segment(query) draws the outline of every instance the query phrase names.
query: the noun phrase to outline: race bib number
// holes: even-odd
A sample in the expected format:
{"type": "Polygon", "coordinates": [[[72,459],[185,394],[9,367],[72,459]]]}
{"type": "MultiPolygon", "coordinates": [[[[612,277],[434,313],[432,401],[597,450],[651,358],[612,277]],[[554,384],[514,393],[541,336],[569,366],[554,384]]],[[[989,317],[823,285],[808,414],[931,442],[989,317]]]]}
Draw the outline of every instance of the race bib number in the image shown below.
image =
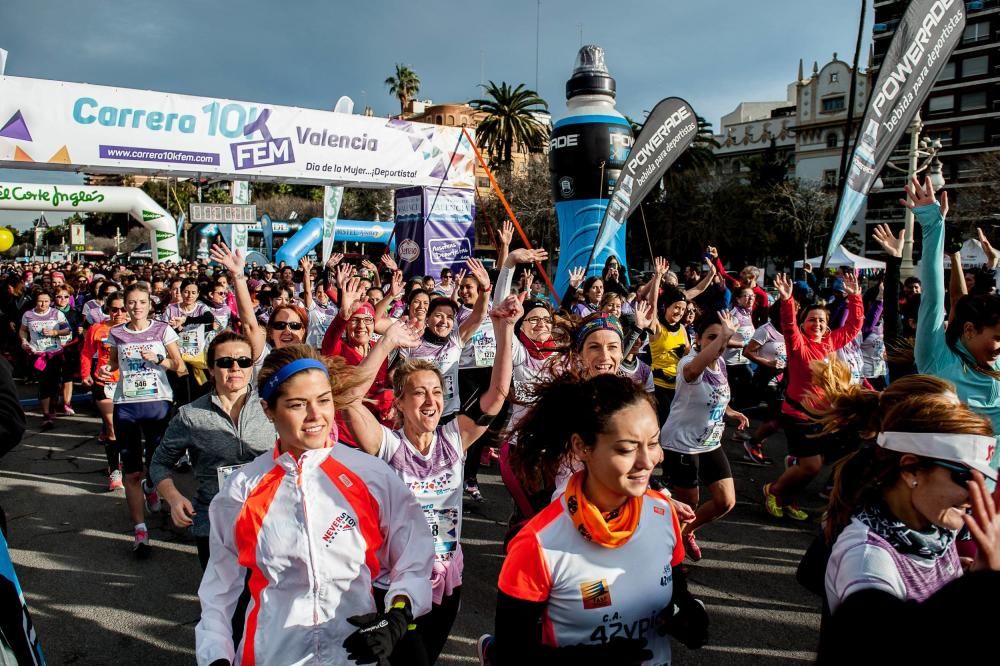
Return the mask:
{"type": "Polygon", "coordinates": [[[123,393],[126,398],[143,398],[156,396],[158,392],[158,377],[155,371],[148,370],[139,372],[125,374],[121,380],[123,384],[123,393]]]}
{"type": "Polygon", "coordinates": [[[46,329],[57,327],[54,322],[34,322],[31,326],[33,331],[37,337],[34,344],[36,351],[43,352],[53,351],[59,349],[60,345],[58,337],[48,336],[43,333],[46,329]]]}
{"type": "Polygon", "coordinates": [[[448,509],[425,509],[424,513],[435,542],[435,557],[441,561],[449,560],[453,557],[458,545],[458,529],[459,515],[457,509],[450,508],[448,509]]]}
{"type": "Polygon", "coordinates": [[[472,342],[475,356],[475,363],[477,367],[492,367],[494,363],[496,354],[496,340],[494,336],[484,333],[476,335],[472,342]]]}
{"type": "Polygon", "coordinates": [[[196,328],[191,330],[181,332],[179,344],[182,355],[193,356],[199,356],[204,346],[205,339],[204,334],[204,329],[201,325],[196,328]]]}
{"type": "Polygon", "coordinates": [[[447,401],[452,399],[455,394],[454,391],[454,378],[450,375],[446,375],[442,378],[444,379],[443,388],[444,400],[447,401]]]}
{"type": "Polygon", "coordinates": [[[116,389],[117,383],[108,383],[104,385],[103,390],[104,394],[107,399],[113,399],[116,389]]]}
{"type": "Polygon", "coordinates": [[[244,466],[244,463],[239,465],[220,466],[217,470],[218,485],[220,489],[223,487],[225,481],[237,470],[244,466]]]}

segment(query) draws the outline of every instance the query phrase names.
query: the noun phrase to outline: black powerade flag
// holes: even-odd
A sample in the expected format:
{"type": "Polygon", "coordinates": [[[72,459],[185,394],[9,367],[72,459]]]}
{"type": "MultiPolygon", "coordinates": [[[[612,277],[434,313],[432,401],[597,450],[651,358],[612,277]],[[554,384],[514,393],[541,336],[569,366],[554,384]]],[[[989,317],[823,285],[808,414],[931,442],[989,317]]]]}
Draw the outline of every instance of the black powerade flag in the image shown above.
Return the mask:
{"type": "Polygon", "coordinates": [[[912,0],[897,28],[881,66],[878,79],[870,95],[867,111],[859,130],[850,167],[835,219],[826,257],[830,257],[837,248],[863,205],[873,183],[928,95],[938,75],[961,38],[965,27],[965,3],[961,0],[912,0]]]}
{"type": "Polygon", "coordinates": [[[671,97],[662,100],[654,107],[634,143],[622,169],[597,236],[592,256],[598,256],[645,197],[662,177],[666,171],[691,143],[697,135],[698,124],[695,112],[687,102],[677,97],[671,97]]]}

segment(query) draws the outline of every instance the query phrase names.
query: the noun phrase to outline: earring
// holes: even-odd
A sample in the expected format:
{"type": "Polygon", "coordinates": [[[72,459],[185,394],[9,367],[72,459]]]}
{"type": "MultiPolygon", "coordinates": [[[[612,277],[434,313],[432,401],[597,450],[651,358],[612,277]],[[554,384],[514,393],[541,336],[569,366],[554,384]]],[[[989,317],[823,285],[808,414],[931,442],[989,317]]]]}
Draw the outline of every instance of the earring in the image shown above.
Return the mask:
{"type": "Polygon", "coordinates": [[[915,480],[911,483],[911,487],[915,487],[914,488],[918,485],[918,482],[915,480]]]}

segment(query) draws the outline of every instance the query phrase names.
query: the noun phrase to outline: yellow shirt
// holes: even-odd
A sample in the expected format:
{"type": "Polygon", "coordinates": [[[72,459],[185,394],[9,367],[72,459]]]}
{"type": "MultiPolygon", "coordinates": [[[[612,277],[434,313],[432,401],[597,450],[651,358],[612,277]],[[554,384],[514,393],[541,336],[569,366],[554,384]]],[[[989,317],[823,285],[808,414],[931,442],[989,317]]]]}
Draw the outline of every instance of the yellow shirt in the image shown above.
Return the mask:
{"type": "Polygon", "coordinates": [[[663,388],[674,389],[676,384],[677,365],[690,345],[685,327],[681,324],[676,331],[672,332],[662,325],[658,334],[652,338],[649,346],[652,359],[652,366],[654,373],[654,385],[663,388]],[[676,349],[681,345],[685,346],[683,350],[676,349]]]}

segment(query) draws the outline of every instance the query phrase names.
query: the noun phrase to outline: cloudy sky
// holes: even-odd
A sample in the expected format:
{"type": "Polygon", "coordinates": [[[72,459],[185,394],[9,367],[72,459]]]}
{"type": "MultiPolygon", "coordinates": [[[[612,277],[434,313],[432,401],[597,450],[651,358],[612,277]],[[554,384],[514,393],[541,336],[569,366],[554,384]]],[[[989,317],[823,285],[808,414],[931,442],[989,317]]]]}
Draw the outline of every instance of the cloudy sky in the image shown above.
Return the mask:
{"type": "MultiPolygon", "coordinates": [[[[826,63],[835,51],[848,61],[854,48],[860,3],[853,0],[625,0],[616,4],[591,0],[420,1],[264,0],[169,0],[157,3],[116,0],[3,0],[0,4],[0,47],[10,51],[6,74],[329,109],[340,95],[352,96],[359,110],[368,104],[381,116],[400,110],[383,83],[398,62],[408,64],[421,78],[420,98],[442,102],[465,101],[478,96],[481,80],[536,85],[556,118],[565,110],[564,85],[581,42],[605,47],[607,64],[618,85],[618,109],[638,119],[663,96],[682,96],[718,129],[719,118],[741,101],[782,99],[786,85],[794,80],[799,60],[826,63]]],[[[50,181],[51,173],[0,171],[0,180],[50,181]]],[[[0,212],[0,224],[23,221],[24,215],[0,212]]],[[[872,11],[869,6],[865,49],[870,40],[872,11]]]]}

